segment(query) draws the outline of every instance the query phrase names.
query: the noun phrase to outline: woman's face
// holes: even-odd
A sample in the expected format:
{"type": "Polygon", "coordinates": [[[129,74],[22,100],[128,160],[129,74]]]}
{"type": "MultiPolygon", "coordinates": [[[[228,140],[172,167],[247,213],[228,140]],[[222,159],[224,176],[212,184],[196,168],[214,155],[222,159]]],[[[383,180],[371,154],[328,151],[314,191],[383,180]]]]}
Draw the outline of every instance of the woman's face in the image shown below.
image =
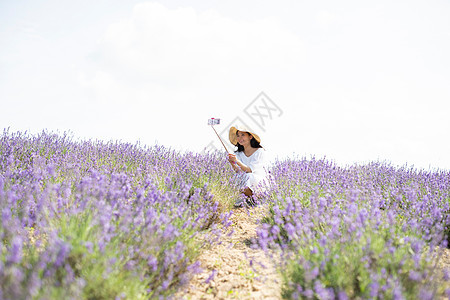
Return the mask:
{"type": "Polygon", "coordinates": [[[252,135],[247,132],[237,131],[236,135],[237,137],[237,142],[241,145],[245,147],[250,145],[250,141],[253,137],[252,135]]]}

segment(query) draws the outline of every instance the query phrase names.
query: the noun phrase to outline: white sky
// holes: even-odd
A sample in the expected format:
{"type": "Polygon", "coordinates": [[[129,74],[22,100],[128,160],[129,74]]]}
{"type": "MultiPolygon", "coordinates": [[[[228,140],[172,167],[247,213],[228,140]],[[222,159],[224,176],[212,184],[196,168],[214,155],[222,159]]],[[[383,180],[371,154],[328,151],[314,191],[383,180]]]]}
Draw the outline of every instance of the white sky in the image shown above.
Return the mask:
{"type": "Polygon", "coordinates": [[[307,156],[326,157],[342,165],[380,160],[427,169],[432,168],[450,169],[450,1],[306,1],[290,0],[268,1],[124,1],[2,0],[0,4],[0,128],[38,132],[44,129],[52,131],[71,131],[75,137],[143,143],[149,145],[156,143],[177,149],[201,151],[212,141],[220,148],[220,143],[206,121],[212,117],[221,118],[223,123],[215,128],[220,132],[237,116],[257,131],[272,157],[307,156]],[[265,123],[263,132],[243,111],[262,91],[282,110],[265,123]]]}

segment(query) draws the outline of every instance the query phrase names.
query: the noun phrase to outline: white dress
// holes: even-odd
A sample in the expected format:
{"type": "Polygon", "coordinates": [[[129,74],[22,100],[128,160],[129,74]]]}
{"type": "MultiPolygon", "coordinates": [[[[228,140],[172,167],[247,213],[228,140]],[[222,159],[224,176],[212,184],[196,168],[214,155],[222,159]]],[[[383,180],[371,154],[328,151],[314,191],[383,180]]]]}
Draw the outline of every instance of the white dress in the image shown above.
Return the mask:
{"type": "Polygon", "coordinates": [[[244,183],[244,187],[249,187],[253,192],[264,191],[267,186],[268,177],[266,155],[266,150],[263,148],[258,148],[251,156],[247,157],[243,151],[239,152],[236,152],[236,158],[253,171],[250,173],[245,173],[244,176],[245,181],[244,183]]]}

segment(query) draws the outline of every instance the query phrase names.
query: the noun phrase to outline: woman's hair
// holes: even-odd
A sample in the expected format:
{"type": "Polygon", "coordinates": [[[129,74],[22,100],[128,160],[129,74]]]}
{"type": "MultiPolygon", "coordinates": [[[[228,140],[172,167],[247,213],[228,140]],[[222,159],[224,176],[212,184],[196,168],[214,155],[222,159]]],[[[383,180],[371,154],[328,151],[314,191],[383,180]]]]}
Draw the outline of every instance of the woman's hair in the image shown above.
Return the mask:
{"type": "MultiPolygon", "coordinates": [[[[264,148],[260,145],[260,141],[259,143],[252,135],[252,139],[250,140],[250,144],[252,148],[264,148]]],[[[234,152],[240,152],[244,151],[244,147],[238,143],[236,145],[238,149],[234,152]]]]}

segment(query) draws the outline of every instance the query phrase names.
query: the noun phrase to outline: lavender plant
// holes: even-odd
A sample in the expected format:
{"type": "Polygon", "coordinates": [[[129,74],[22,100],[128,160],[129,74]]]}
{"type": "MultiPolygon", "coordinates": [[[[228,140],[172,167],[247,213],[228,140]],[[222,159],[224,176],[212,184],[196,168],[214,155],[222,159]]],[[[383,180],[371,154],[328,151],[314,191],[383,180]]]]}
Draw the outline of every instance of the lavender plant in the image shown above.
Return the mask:
{"type": "MultiPolygon", "coordinates": [[[[59,135],[46,132],[33,136],[26,133],[11,133],[5,130],[0,140],[0,208],[2,216],[0,227],[0,299],[82,299],[87,298],[110,299],[169,298],[200,269],[196,258],[208,241],[214,242],[220,238],[219,226],[226,226],[228,213],[239,192],[239,177],[232,172],[222,154],[179,153],[158,145],[149,148],[120,142],[76,141],[66,133],[59,135]]],[[[395,168],[384,162],[341,168],[324,159],[313,159],[291,159],[276,163],[271,170],[274,179],[268,195],[270,211],[258,233],[259,244],[263,247],[280,249],[284,283],[283,297],[288,298],[344,299],[361,298],[431,299],[448,294],[448,278],[434,268],[442,248],[448,246],[449,230],[450,173],[438,170],[428,172],[407,167],[395,168]]]]}
{"type": "Polygon", "coordinates": [[[378,299],[431,299],[448,296],[450,291],[448,278],[435,267],[442,249],[446,247],[448,238],[450,190],[450,173],[438,170],[427,172],[406,167],[395,168],[385,163],[378,163],[342,168],[324,159],[303,159],[278,161],[272,170],[273,178],[269,216],[265,218],[258,232],[258,242],[264,249],[276,248],[281,257],[280,268],[284,284],[283,297],[297,299],[378,299]]]}
{"type": "Polygon", "coordinates": [[[222,224],[226,224],[231,198],[238,195],[235,176],[231,170],[223,167],[227,161],[216,154],[206,155],[176,152],[158,145],[149,148],[120,142],[76,141],[67,134],[59,135],[46,132],[33,136],[26,133],[11,133],[6,129],[0,139],[0,209],[2,216],[0,231],[0,299],[140,299],[171,297],[178,288],[188,282],[192,275],[199,271],[198,255],[203,247],[219,239],[222,224]]]}

